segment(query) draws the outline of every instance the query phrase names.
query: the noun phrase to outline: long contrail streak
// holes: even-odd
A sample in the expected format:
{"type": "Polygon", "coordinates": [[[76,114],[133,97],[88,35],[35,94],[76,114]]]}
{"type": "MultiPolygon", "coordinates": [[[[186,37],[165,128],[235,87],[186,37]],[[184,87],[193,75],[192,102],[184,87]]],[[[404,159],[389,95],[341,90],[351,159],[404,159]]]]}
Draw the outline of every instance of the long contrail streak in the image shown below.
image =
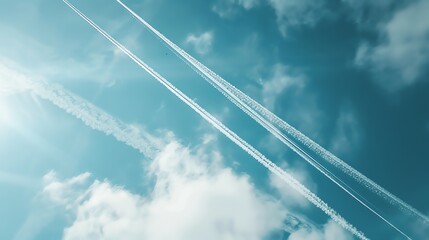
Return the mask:
{"type": "MultiPolygon", "coordinates": [[[[365,203],[365,199],[340,179],[318,162],[310,155],[303,150],[302,148],[292,141],[285,135],[269,122],[262,117],[247,105],[242,102],[239,98],[230,92],[221,85],[216,83],[216,80],[212,80],[202,73],[201,64],[192,64],[190,66],[213,86],[237,106],[270,132],[282,142],[289,147],[318,170],[332,181],[357,201],[401,234],[405,235],[402,231],[395,226],[378,212],[365,203]]],[[[197,61],[169,40],[146,22],[139,16],[124,4],[120,1],[116,0],[124,7],[135,17],[150,28],[157,35],[171,48],[182,54],[178,56],[186,60],[186,63],[194,63],[197,61]]]]}
{"type": "MultiPolygon", "coordinates": [[[[147,157],[152,158],[156,156],[157,150],[153,141],[153,137],[146,133],[113,117],[82,98],[65,90],[60,86],[48,84],[41,80],[32,81],[25,76],[20,74],[14,73],[13,76],[8,76],[13,79],[12,81],[20,81],[25,88],[41,98],[48,100],[68,113],[83,121],[88,126],[95,130],[101,131],[107,135],[112,135],[118,140],[136,149],[147,157]]],[[[0,70],[3,68],[0,65],[0,70]]]]}
{"type": "Polygon", "coordinates": [[[67,5],[94,28],[99,32],[128,56],[136,63],[185,103],[211,124],[255,159],[269,170],[287,183],[317,207],[319,208],[341,226],[352,233],[360,239],[368,239],[365,235],[349,223],[327,204],[318,197],[298,181],[291,175],[280,168],[268,159],[261,153],[233,132],[187,96],[175,87],[171,83],[150,67],[107,33],[66,0],[63,0],[67,5]]]}
{"type": "MultiPolygon", "coordinates": [[[[275,136],[281,141],[288,146],[339,186],[345,190],[348,186],[337,178],[313,158],[307,154],[276,127],[273,124],[284,130],[288,134],[299,141],[331,164],[338,168],[375,193],[387,200],[392,204],[400,207],[401,210],[407,210],[407,212],[419,217],[427,223],[429,223],[429,218],[382,187],[331,153],[287,123],[235,87],[194,58],[163,35],[121,1],[115,0],[122,6],[146,27],[167,44],[183,60],[195,70],[200,75],[231,101],[275,136]],[[346,185],[341,187],[338,182],[334,181],[335,178],[346,185]],[[301,154],[308,155],[305,157],[301,154]]],[[[351,196],[354,198],[378,216],[382,217],[372,209],[371,209],[354,195],[351,196]]],[[[397,230],[390,222],[382,219],[397,230]]]]}
{"type": "MultiPolygon", "coordinates": [[[[138,130],[132,126],[124,123],[105,112],[86,100],[66,90],[62,87],[58,85],[53,85],[43,81],[37,81],[15,71],[10,71],[10,67],[0,64],[0,87],[4,87],[1,90],[10,91],[10,95],[16,92],[28,91],[50,102],[83,122],[92,129],[100,131],[108,135],[113,135],[118,141],[123,142],[127,145],[137,150],[150,159],[154,159],[161,150],[161,147],[157,140],[147,132],[138,130]],[[10,82],[12,86],[3,86],[6,81],[10,82]]],[[[297,222],[302,222],[311,227],[311,224],[306,222],[298,216],[288,213],[284,223],[286,226],[290,225],[294,226],[297,222]]],[[[293,233],[297,229],[287,229],[288,233],[293,233]]],[[[26,181],[21,184],[27,185],[31,184],[26,181]]],[[[5,173],[0,172],[0,176],[5,173]]]]}

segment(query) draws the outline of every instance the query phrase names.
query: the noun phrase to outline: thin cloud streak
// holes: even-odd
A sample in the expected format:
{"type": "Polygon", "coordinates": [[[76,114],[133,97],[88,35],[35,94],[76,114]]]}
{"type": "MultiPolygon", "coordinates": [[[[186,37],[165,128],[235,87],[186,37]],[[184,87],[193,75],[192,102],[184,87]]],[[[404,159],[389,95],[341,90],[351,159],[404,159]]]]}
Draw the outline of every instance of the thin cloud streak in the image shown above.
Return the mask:
{"type": "Polygon", "coordinates": [[[136,63],[185,103],[211,124],[255,159],[269,170],[278,176],[300,193],[308,200],[323,211],[341,226],[361,239],[367,239],[365,235],[349,223],[333,209],[298,181],[291,175],[280,168],[253,147],[220,122],[204,109],[197,104],[168,81],[139,58],[118,42],[70,3],[66,0],[63,0],[67,5],[88,23],[105,37],[112,43],[119,48],[136,63]]]}

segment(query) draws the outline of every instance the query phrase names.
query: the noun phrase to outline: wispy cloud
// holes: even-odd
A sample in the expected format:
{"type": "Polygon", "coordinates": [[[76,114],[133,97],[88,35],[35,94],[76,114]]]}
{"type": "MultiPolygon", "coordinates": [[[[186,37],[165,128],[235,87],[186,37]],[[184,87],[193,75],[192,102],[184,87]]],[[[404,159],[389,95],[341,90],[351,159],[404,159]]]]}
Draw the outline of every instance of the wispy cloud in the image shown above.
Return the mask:
{"type": "Polygon", "coordinates": [[[357,52],[355,61],[357,65],[368,68],[374,75],[374,81],[381,87],[389,92],[395,92],[412,85],[421,79],[422,74],[427,72],[427,67],[429,64],[429,48],[427,44],[429,40],[429,23],[427,13],[429,6],[429,2],[425,0],[419,0],[404,8],[396,12],[390,20],[386,23],[381,25],[379,34],[380,38],[379,44],[373,46],[367,43],[362,43],[357,52]]]}
{"type": "Polygon", "coordinates": [[[262,97],[264,105],[265,106],[270,109],[273,110],[277,99],[282,93],[291,88],[299,92],[305,85],[305,78],[301,75],[294,74],[287,66],[281,64],[277,64],[273,66],[271,75],[272,75],[270,79],[262,81],[262,97]]]}
{"type": "Polygon", "coordinates": [[[222,18],[231,18],[235,16],[238,12],[240,7],[241,8],[248,10],[254,8],[260,4],[260,0],[219,0],[212,6],[212,10],[222,18]]]}
{"type": "Polygon", "coordinates": [[[346,232],[334,222],[330,221],[323,226],[323,227],[316,229],[307,229],[303,228],[293,233],[289,236],[288,240],[351,240],[354,238],[347,232],[346,232]]]}
{"type": "Polygon", "coordinates": [[[367,0],[342,0],[343,5],[344,4],[347,16],[349,16],[352,20],[356,22],[357,26],[361,28],[373,28],[379,22],[384,20],[393,14],[395,9],[396,9],[411,1],[405,0],[381,0],[377,1],[367,0]]]}
{"type": "Polygon", "coordinates": [[[211,51],[214,39],[214,33],[210,31],[203,33],[199,35],[193,34],[189,34],[186,39],[185,42],[186,44],[191,45],[195,48],[194,49],[198,54],[203,55],[207,54],[211,51]]]}
{"type": "MultiPolygon", "coordinates": [[[[287,185],[282,182],[279,178],[272,174],[270,174],[269,179],[269,185],[274,189],[275,189],[280,196],[284,205],[289,209],[301,209],[306,208],[310,206],[310,204],[303,196],[299,194],[287,185]]],[[[308,173],[302,168],[297,167],[293,168],[289,166],[285,163],[282,167],[288,169],[294,177],[307,186],[314,192],[317,192],[317,186],[308,173]]]]}
{"type": "Polygon", "coordinates": [[[284,37],[288,37],[291,28],[297,28],[305,26],[310,27],[314,26],[322,19],[330,17],[332,13],[326,8],[327,1],[323,0],[269,0],[269,3],[275,11],[277,18],[278,26],[281,33],[284,37]]]}
{"type": "Polygon", "coordinates": [[[339,115],[336,122],[336,128],[333,136],[331,140],[331,150],[335,153],[340,156],[352,156],[353,152],[360,148],[361,140],[363,136],[363,129],[356,114],[349,105],[346,105],[340,109],[339,115]]]}

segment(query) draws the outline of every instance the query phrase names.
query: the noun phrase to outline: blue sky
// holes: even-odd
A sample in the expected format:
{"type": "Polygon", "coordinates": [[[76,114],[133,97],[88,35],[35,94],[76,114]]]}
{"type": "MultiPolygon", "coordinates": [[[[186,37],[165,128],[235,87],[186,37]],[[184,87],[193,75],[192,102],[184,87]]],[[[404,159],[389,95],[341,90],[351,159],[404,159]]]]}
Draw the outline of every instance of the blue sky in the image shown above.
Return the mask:
{"type": "MultiPolygon", "coordinates": [[[[350,233],[342,228],[276,176],[269,172],[130,60],[61,1],[34,0],[30,2],[0,0],[0,187],[0,239],[237,239],[355,239],[350,233]],[[77,96],[132,129],[132,137],[142,136],[158,150],[154,156],[148,156],[87,124],[19,82],[23,75],[31,82],[44,81],[49,86],[61,85],[64,92],[77,96]]],[[[332,0],[217,0],[207,1],[129,0],[124,2],[175,43],[241,90],[374,181],[427,216],[429,212],[428,168],[429,150],[429,67],[429,20],[426,13],[429,9],[429,0],[376,1],[332,0]]],[[[349,196],[231,103],[200,77],[115,1],[74,1],[70,1],[167,79],[278,165],[290,172],[353,225],[371,239],[405,239],[400,234],[349,196]]],[[[429,226],[365,189],[340,172],[335,172],[361,194],[392,223],[414,239],[422,239],[429,234],[429,226]]]]}

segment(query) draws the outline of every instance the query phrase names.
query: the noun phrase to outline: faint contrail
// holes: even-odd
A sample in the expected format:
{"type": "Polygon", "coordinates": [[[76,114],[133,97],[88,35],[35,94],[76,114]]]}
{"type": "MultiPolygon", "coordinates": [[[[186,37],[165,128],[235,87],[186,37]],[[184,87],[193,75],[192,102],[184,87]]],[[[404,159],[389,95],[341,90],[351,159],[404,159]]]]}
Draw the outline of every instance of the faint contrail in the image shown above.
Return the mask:
{"type": "Polygon", "coordinates": [[[68,6],[87,22],[134,61],[137,64],[157,80],[175,95],[226,136],[273,173],[275,174],[287,183],[312,203],[323,211],[341,226],[349,231],[359,238],[362,239],[367,239],[363,233],[359,231],[331,208],[323,201],[298,181],[291,175],[280,168],[268,159],[262,154],[224,125],[187,96],[179,90],[163,77],[112,37],[66,0],[63,0],[68,6]]]}
{"type": "MultiPolygon", "coordinates": [[[[307,154],[276,127],[273,124],[277,126],[312,150],[328,162],[341,170],[369,189],[390,202],[390,203],[400,207],[400,209],[404,210],[421,218],[427,223],[429,223],[429,218],[385,189],[380,186],[346,163],[303,134],[271,112],[257,102],[235,87],[194,58],[163,35],[142,18],[133,11],[120,0],[115,0],[121,5],[146,27],[167,44],[177,54],[199,74],[237,106],[245,112],[269,131],[281,141],[288,146],[338,185],[345,190],[346,186],[342,186],[333,180],[337,178],[313,158],[307,154]]],[[[363,204],[361,200],[357,199],[356,196],[351,196],[354,198],[363,204]]],[[[374,210],[370,209],[373,212],[378,215],[374,210]]]]}
{"type": "MultiPolygon", "coordinates": [[[[141,131],[137,128],[116,119],[87,101],[78,96],[63,89],[61,86],[48,84],[42,80],[31,80],[26,76],[22,74],[14,72],[6,75],[9,78],[8,81],[19,82],[22,87],[30,91],[41,98],[48,100],[68,113],[83,121],[88,126],[95,130],[100,131],[108,135],[112,135],[119,141],[123,142],[136,149],[147,157],[152,158],[156,155],[157,151],[153,143],[154,138],[147,133],[141,131]]],[[[4,73],[10,72],[4,67],[0,65],[0,70],[4,73]]]]}

